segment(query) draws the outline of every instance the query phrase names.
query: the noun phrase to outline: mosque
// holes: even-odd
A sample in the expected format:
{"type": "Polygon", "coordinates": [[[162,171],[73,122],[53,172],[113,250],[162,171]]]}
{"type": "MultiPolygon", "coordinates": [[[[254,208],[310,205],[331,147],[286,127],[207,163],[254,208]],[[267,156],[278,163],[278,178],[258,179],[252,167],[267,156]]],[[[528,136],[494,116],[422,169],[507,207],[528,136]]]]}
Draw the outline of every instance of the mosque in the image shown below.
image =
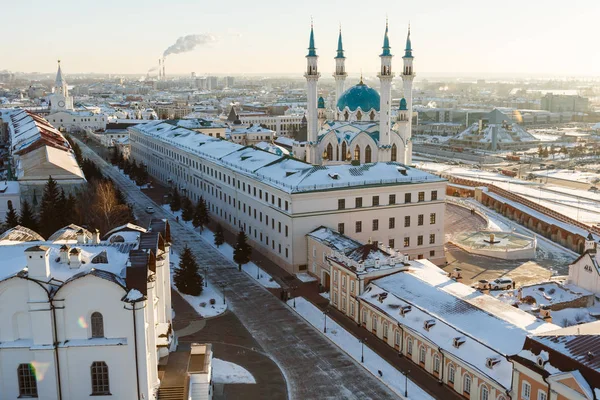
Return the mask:
{"type": "Polygon", "coordinates": [[[395,75],[392,68],[392,56],[388,33],[387,21],[382,50],[380,55],[381,67],[378,76],[380,80],[380,93],[361,82],[345,91],[346,71],[341,29],[339,35],[334,74],[336,93],[336,105],[334,110],[326,110],[323,97],[317,98],[317,85],[320,75],[317,64],[318,58],[315,46],[314,31],[311,25],[306,71],[304,75],[307,81],[307,141],[294,146],[294,155],[316,165],[325,165],[349,163],[363,163],[396,161],[408,165],[412,164],[412,148],[411,135],[412,85],[414,77],[412,48],[409,27],[403,59],[403,68],[401,74],[404,96],[400,102],[396,120],[392,122],[391,113],[391,95],[392,81],[395,75]],[[333,115],[333,120],[327,120],[328,115],[333,115]]]}

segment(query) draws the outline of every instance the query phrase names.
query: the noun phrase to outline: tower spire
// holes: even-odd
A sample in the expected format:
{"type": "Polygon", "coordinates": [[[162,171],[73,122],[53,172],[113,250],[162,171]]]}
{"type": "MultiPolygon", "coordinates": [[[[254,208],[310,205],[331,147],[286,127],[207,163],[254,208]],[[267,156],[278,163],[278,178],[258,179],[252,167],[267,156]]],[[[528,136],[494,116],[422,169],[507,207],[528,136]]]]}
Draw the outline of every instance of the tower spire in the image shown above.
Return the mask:
{"type": "Polygon", "coordinates": [[[382,46],[383,51],[381,55],[382,56],[391,56],[391,49],[389,43],[388,30],[388,21],[386,16],[386,25],[384,37],[383,48],[382,46]]]}
{"type": "Polygon", "coordinates": [[[311,16],[311,29],[309,42],[309,46],[308,50],[309,50],[307,57],[315,57],[317,56],[316,51],[314,37],[313,21],[311,16]]]}
{"type": "Polygon", "coordinates": [[[410,24],[409,22],[407,37],[406,42],[405,53],[404,57],[407,58],[412,58],[412,48],[410,36],[410,24]]]}
{"type": "Polygon", "coordinates": [[[344,52],[343,48],[342,39],[341,25],[340,24],[339,32],[338,43],[336,59],[339,58],[345,58],[344,56],[344,52]]]}

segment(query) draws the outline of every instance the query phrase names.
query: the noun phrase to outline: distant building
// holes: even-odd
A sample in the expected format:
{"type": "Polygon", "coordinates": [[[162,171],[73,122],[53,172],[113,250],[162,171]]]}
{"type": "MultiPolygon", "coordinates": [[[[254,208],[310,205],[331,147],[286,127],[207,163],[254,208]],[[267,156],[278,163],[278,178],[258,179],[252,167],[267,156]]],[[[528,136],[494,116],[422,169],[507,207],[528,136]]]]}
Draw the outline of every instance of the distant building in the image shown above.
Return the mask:
{"type": "Polygon", "coordinates": [[[589,99],[578,95],[563,95],[550,93],[546,93],[545,95],[541,100],[541,109],[553,112],[589,112],[589,99]]]}
{"type": "Polygon", "coordinates": [[[227,76],[224,78],[225,86],[225,87],[229,88],[233,88],[235,80],[233,76],[227,76]]]}

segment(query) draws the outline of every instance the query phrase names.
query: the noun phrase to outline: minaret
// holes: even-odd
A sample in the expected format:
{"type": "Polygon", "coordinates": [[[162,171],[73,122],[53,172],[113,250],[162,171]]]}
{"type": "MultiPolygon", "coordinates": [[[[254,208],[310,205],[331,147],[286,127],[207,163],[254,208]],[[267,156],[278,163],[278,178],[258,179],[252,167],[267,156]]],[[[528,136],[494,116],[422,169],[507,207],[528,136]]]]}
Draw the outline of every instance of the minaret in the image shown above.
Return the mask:
{"type": "Polygon", "coordinates": [[[411,138],[412,132],[412,120],[413,108],[412,89],[413,81],[415,76],[413,68],[413,59],[410,35],[410,26],[409,24],[405,52],[403,59],[403,71],[402,75],[404,96],[406,100],[408,113],[408,122],[409,120],[406,136],[402,138],[405,142],[405,159],[404,163],[408,165],[412,164],[412,142],[411,138]]]}
{"type": "Polygon", "coordinates": [[[316,164],[318,155],[317,154],[316,147],[318,128],[317,103],[317,83],[320,76],[317,67],[317,62],[318,58],[316,51],[314,40],[314,32],[312,22],[311,23],[311,28],[308,52],[306,57],[307,61],[307,69],[304,75],[307,81],[307,117],[308,121],[307,138],[307,160],[309,163],[316,164]]]}
{"type": "Polygon", "coordinates": [[[319,121],[318,125],[318,129],[320,130],[325,122],[326,120],[326,111],[324,98],[322,96],[318,98],[318,121],[319,121]]]}
{"type": "Polygon", "coordinates": [[[337,103],[344,91],[345,81],[347,74],[345,71],[345,59],[342,41],[341,26],[340,28],[338,42],[337,54],[335,58],[336,65],[336,69],[333,75],[336,85],[336,98],[335,103],[334,110],[337,110],[337,103]]]}
{"type": "Polygon", "coordinates": [[[390,115],[391,99],[391,85],[394,74],[392,72],[392,59],[393,55],[391,54],[388,35],[388,23],[386,19],[386,26],[383,45],[383,50],[380,56],[381,62],[381,69],[378,75],[380,82],[380,143],[382,144],[391,145],[391,119],[390,115]]]}

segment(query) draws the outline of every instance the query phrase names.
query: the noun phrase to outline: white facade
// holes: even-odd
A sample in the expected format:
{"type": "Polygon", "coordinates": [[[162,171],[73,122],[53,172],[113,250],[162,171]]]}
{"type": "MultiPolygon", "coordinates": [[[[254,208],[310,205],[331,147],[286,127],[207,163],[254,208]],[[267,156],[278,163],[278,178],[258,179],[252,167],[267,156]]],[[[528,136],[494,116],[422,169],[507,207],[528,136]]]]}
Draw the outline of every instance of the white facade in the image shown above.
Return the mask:
{"type": "Polygon", "coordinates": [[[597,295],[600,295],[600,254],[597,250],[597,244],[594,239],[594,237],[590,234],[586,240],[585,245],[585,252],[569,266],[568,283],[573,284],[597,295]]]}
{"type": "Polygon", "coordinates": [[[77,400],[90,397],[122,399],[154,399],[158,384],[158,357],[166,354],[173,338],[159,338],[159,333],[171,324],[169,256],[169,244],[162,241],[155,253],[141,245],[140,238],[145,235],[158,236],[159,232],[146,233],[144,228],[128,232],[129,236],[116,229],[107,242],[101,242],[98,236],[79,230],[78,240],[41,241],[37,233],[18,227],[0,236],[0,256],[4,261],[0,283],[0,316],[3,322],[0,332],[0,392],[3,398],[34,397],[41,399],[77,400]],[[170,297],[164,295],[167,284],[170,297]],[[122,238],[113,243],[116,235],[122,238]]]}
{"type": "Polygon", "coordinates": [[[149,173],[159,181],[177,188],[195,202],[202,196],[208,203],[212,218],[232,230],[244,229],[251,243],[288,271],[295,272],[307,269],[307,255],[306,234],[323,225],[336,230],[344,230],[345,235],[362,242],[367,242],[370,238],[397,247],[414,258],[429,258],[438,263],[444,262],[444,243],[445,181],[433,175],[395,163],[377,163],[358,167],[347,165],[317,167],[283,156],[213,138],[178,126],[176,121],[170,123],[158,121],[130,128],[131,155],[137,162],[146,164],[149,173]]]}

